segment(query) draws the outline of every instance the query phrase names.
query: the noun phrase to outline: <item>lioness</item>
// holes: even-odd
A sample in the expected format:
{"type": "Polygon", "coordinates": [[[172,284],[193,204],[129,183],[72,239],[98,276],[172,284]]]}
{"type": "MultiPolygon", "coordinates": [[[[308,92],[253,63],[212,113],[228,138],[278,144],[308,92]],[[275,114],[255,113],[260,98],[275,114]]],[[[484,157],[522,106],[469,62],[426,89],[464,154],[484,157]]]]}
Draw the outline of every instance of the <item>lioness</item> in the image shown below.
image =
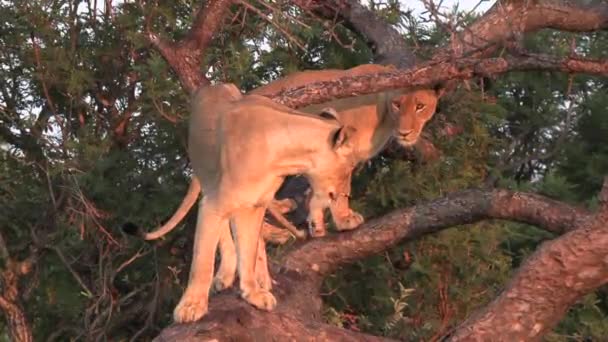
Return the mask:
{"type": "Polygon", "coordinates": [[[236,244],[241,297],[259,309],[272,310],[277,303],[268,288],[264,288],[255,280],[254,270],[261,226],[264,213],[285,176],[293,174],[303,174],[310,180],[315,192],[312,201],[323,207],[335,197],[334,184],[345,177],[341,170],[351,170],[354,164],[350,139],[353,129],[339,124],[338,120],[326,119],[295,111],[261,96],[253,95],[243,96],[232,83],[201,88],[194,96],[189,126],[189,155],[195,177],[204,185],[206,190],[200,203],[196,228],[193,255],[188,285],[174,312],[174,319],[177,323],[199,320],[207,312],[208,298],[213,272],[215,251],[220,237],[229,225],[233,232],[236,244]]]}
{"type": "MultiPolygon", "coordinates": [[[[437,86],[435,89],[423,89],[413,90],[399,89],[378,93],[340,99],[304,107],[298,110],[312,114],[319,113],[321,108],[329,107],[338,111],[338,118],[341,123],[357,128],[352,137],[355,148],[355,156],[357,163],[368,160],[380,152],[393,136],[401,146],[410,146],[416,143],[427,121],[431,119],[435,112],[438,100],[444,90],[437,86]]],[[[313,83],[334,80],[343,77],[383,72],[394,71],[395,67],[370,64],[365,64],[346,70],[332,69],[296,72],[251,91],[250,94],[262,95],[266,96],[274,94],[280,91],[313,83]]],[[[356,219],[361,216],[350,209],[347,196],[340,196],[332,207],[332,216],[339,231],[344,227],[351,228],[350,220],[356,219]]],[[[316,224],[318,219],[313,221],[315,227],[310,227],[312,236],[325,236],[325,226],[316,224]]],[[[343,193],[350,194],[350,171],[346,179],[341,180],[343,193]]],[[[310,212],[309,217],[322,217],[322,213],[314,213],[310,212]]],[[[357,225],[363,222],[362,216],[360,220],[357,225]]]]}

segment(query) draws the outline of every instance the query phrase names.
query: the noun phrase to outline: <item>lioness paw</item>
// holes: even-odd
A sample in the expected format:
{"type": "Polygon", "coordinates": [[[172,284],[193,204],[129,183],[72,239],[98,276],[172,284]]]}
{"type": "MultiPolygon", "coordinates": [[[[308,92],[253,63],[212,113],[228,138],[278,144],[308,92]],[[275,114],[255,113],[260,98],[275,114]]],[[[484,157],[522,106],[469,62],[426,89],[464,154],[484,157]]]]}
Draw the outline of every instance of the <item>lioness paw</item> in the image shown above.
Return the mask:
{"type": "Polygon", "coordinates": [[[356,212],[351,210],[350,214],[344,217],[342,217],[338,220],[336,220],[336,228],[341,231],[347,230],[351,230],[357,227],[363,223],[364,219],[362,215],[356,212]]]}
{"type": "Polygon", "coordinates": [[[267,311],[272,311],[275,307],[277,303],[275,297],[271,293],[267,291],[262,289],[258,289],[258,290],[247,293],[242,295],[243,299],[244,299],[252,305],[259,309],[267,311]]]}
{"type": "Polygon", "coordinates": [[[179,303],[176,307],[173,313],[174,321],[178,323],[183,323],[196,321],[200,319],[207,313],[208,307],[207,299],[202,296],[197,296],[184,294],[179,303]]]}

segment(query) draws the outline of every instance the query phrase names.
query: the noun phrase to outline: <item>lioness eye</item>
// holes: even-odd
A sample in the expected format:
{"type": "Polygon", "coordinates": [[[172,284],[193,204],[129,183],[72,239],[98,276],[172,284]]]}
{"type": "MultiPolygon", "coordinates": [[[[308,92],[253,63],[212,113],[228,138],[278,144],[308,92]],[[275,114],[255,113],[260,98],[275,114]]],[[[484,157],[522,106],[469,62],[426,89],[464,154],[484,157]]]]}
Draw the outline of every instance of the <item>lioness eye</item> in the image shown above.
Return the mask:
{"type": "Polygon", "coordinates": [[[420,103],[416,105],[416,109],[417,111],[422,110],[425,106],[426,105],[420,103]]]}

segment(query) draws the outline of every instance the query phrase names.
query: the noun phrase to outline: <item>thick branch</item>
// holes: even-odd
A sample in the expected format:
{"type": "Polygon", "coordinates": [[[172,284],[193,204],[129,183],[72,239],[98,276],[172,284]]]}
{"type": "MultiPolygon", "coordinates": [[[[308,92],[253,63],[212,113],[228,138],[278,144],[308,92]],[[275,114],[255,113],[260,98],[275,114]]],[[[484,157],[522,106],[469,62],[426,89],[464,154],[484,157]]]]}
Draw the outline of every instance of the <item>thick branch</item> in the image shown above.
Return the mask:
{"type": "Polygon", "coordinates": [[[295,108],[305,105],[325,102],[332,99],[341,98],[384,91],[388,89],[401,88],[427,87],[431,85],[453,80],[469,79],[473,77],[495,75],[513,71],[530,71],[534,70],[551,71],[558,71],[570,73],[584,73],[594,75],[608,75],[608,60],[594,60],[571,57],[567,58],[561,58],[545,55],[530,54],[522,57],[488,58],[484,59],[472,58],[462,58],[452,61],[434,62],[422,64],[412,69],[342,78],[332,81],[312,83],[305,86],[289,89],[267,96],[275,101],[295,108]]]}
{"type": "Polygon", "coordinates": [[[545,243],[528,259],[507,286],[506,290],[496,299],[477,314],[470,317],[456,332],[449,341],[474,341],[495,340],[497,331],[500,331],[500,339],[506,341],[537,341],[555,325],[571,306],[581,297],[608,282],[608,235],[606,223],[607,216],[600,220],[594,220],[593,224],[570,232],[559,238],[545,243]]]}
{"type": "Polygon", "coordinates": [[[539,340],[543,335],[557,324],[559,320],[579,298],[608,282],[608,200],[608,178],[606,178],[600,197],[600,209],[595,216],[561,237],[544,243],[532,256],[528,258],[506,287],[502,294],[486,307],[480,310],[457,328],[450,341],[474,341],[495,340],[498,330],[501,340],[510,341],[522,340],[531,341],[539,340]]]}
{"type": "Polygon", "coordinates": [[[468,55],[473,52],[476,57],[486,56],[493,51],[498,43],[521,37],[523,34],[533,32],[545,28],[550,28],[564,31],[579,32],[587,32],[608,28],[608,3],[601,1],[587,1],[585,5],[577,1],[553,0],[527,1],[511,0],[498,0],[494,6],[472,24],[462,31],[454,35],[448,47],[434,57],[436,59],[449,55],[458,57],[468,55]]]}
{"type": "Polygon", "coordinates": [[[212,309],[202,321],[187,325],[175,325],[163,330],[161,334],[153,340],[157,342],[174,341],[299,341],[351,341],[355,342],[362,341],[391,341],[391,340],[359,333],[318,322],[303,320],[294,317],[293,313],[271,312],[263,312],[254,308],[240,299],[234,294],[223,294],[212,299],[212,309]]]}
{"type": "Polygon", "coordinates": [[[404,240],[412,240],[424,235],[436,232],[449,227],[477,222],[486,219],[504,219],[535,225],[548,231],[560,234],[580,224],[589,218],[590,214],[584,210],[534,194],[512,192],[504,190],[483,191],[479,190],[466,190],[431,202],[391,213],[375,220],[369,221],[353,232],[337,234],[324,239],[315,239],[299,246],[286,255],[282,263],[286,268],[303,273],[326,275],[332,272],[338,267],[381,252],[404,240]]]}
{"type": "Polygon", "coordinates": [[[233,0],[209,0],[198,10],[195,21],[191,29],[184,39],[178,42],[171,42],[163,38],[152,32],[148,31],[147,38],[166,60],[177,75],[183,88],[189,93],[193,93],[199,86],[209,84],[201,69],[201,62],[207,48],[216,32],[219,28],[233,0]]]}

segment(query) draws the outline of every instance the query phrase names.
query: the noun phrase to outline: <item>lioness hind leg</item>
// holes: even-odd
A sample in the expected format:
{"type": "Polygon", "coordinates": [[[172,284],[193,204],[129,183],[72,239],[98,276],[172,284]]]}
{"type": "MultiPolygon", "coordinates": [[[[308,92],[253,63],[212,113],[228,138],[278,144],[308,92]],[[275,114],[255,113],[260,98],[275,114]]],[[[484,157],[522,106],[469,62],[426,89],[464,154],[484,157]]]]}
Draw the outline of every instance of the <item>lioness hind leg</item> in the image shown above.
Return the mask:
{"type": "Polygon", "coordinates": [[[276,305],[276,300],[272,294],[267,290],[260,287],[255,276],[255,266],[262,222],[265,210],[264,206],[263,207],[247,208],[242,209],[230,219],[230,224],[236,244],[241,295],[245,300],[257,308],[269,311],[273,309],[276,305]]]}
{"type": "Polygon", "coordinates": [[[218,227],[221,231],[219,241],[220,263],[216,274],[213,281],[213,287],[217,292],[232,286],[234,282],[237,269],[237,256],[235,247],[229,226],[226,221],[226,226],[218,227]]]}
{"type": "Polygon", "coordinates": [[[180,301],[173,312],[174,320],[179,323],[196,321],[204,316],[207,312],[209,291],[214,265],[214,258],[220,232],[218,228],[222,225],[226,225],[226,220],[222,219],[218,213],[213,202],[204,197],[200,202],[196,228],[193,255],[189,278],[188,285],[180,301]]]}
{"type": "MultiPolygon", "coordinates": [[[[220,291],[233,285],[237,269],[237,256],[235,246],[229,228],[222,231],[219,242],[219,247],[221,259],[219,268],[214,278],[213,284],[215,291],[220,291]]],[[[264,238],[260,235],[258,242],[257,259],[255,265],[255,276],[258,283],[261,288],[270,291],[272,287],[272,279],[269,272],[264,238]]]]}

